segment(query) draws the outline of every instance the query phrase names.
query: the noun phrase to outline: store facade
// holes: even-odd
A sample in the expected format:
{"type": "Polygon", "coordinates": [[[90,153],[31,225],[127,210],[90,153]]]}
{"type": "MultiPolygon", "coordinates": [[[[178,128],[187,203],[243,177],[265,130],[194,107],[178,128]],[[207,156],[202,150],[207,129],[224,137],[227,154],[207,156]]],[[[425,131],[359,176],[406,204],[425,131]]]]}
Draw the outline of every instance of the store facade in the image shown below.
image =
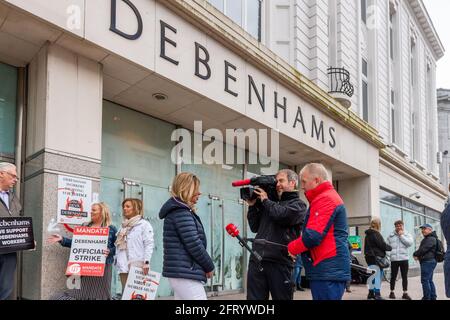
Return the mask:
{"type": "MultiPolygon", "coordinates": [[[[275,173],[279,168],[299,169],[307,162],[322,162],[327,168],[347,207],[350,225],[363,231],[371,217],[380,215],[387,221],[397,215],[418,223],[422,216],[431,220],[445,198],[429,180],[413,183],[412,188],[420,188],[426,206],[411,208],[407,200],[385,200],[379,185],[388,183],[380,169],[380,157],[390,159],[385,166],[399,167],[398,158],[383,150],[385,146],[377,131],[249,35],[235,27],[203,1],[40,1],[1,0],[0,5],[0,73],[10,84],[3,96],[8,106],[3,129],[11,135],[1,145],[2,159],[17,163],[23,170],[20,188],[25,214],[33,217],[38,248],[36,252],[24,252],[18,272],[18,296],[27,299],[47,299],[66,288],[65,268],[68,250],[46,244],[47,229],[57,210],[57,182],[60,175],[78,177],[92,181],[92,192],[111,207],[114,224],[119,227],[121,220],[121,202],[126,196],[143,199],[146,217],[155,229],[155,247],[151,265],[152,270],[162,271],[162,221],[158,217],[159,209],[169,196],[169,184],[178,171],[191,171],[200,177],[203,195],[197,209],[206,229],[209,250],[216,267],[215,275],[206,285],[209,294],[216,295],[244,291],[248,255],[234,239],[229,238],[223,227],[233,222],[250,238],[245,217],[246,208],[231,182],[251,175],[275,173]],[[251,131],[268,134],[268,140],[254,140],[267,147],[265,152],[251,144],[237,145],[233,133],[251,131]],[[178,152],[177,145],[190,140],[190,158],[178,152]],[[258,162],[252,161],[254,152],[259,152],[258,162]],[[227,150],[235,150],[230,160],[227,150]]],[[[158,295],[162,298],[173,295],[166,279],[162,279],[158,295]]],[[[120,282],[114,272],[113,295],[120,292],[120,282]]],[[[393,181],[391,190],[395,192],[399,188],[393,181]]]]}

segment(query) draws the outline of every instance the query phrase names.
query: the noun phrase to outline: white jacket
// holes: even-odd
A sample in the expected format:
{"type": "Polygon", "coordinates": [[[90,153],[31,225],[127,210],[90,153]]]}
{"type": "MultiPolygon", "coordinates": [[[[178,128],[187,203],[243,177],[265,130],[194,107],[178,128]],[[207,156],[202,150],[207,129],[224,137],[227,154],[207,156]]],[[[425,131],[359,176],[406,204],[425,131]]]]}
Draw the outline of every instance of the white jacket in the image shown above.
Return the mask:
{"type": "Polygon", "coordinates": [[[391,261],[402,261],[409,260],[408,248],[413,244],[413,238],[408,232],[404,231],[404,235],[400,236],[394,231],[389,235],[387,239],[387,243],[393,248],[390,254],[391,261]]]}
{"type": "Polygon", "coordinates": [[[116,249],[116,255],[115,260],[118,273],[128,273],[130,265],[135,265],[141,267],[145,261],[151,261],[154,245],[153,229],[150,223],[145,219],[141,219],[129,232],[127,236],[127,250],[122,250],[116,249]]]}

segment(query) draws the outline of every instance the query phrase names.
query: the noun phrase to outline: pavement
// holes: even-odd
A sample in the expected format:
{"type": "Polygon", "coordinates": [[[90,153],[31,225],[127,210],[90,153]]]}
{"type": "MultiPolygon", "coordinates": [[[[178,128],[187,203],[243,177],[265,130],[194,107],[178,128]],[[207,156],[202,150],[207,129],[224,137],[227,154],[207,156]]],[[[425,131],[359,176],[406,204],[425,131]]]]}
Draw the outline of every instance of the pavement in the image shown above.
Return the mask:
{"type": "MultiPolygon", "coordinates": [[[[351,293],[345,293],[342,300],[367,300],[368,289],[366,285],[351,285],[351,293]]],[[[413,300],[420,300],[423,296],[422,285],[421,287],[420,276],[408,278],[408,293],[413,300]]],[[[435,273],[433,278],[437,293],[438,300],[450,300],[445,296],[444,277],[444,273],[435,273]]],[[[238,294],[224,295],[220,296],[208,297],[208,300],[244,300],[247,298],[243,292],[238,294]]],[[[302,292],[298,291],[294,292],[294,300],[313,300],[309,288],[302,292]]],[[[383,280],[382,285],[381,294],[384,299],[391,300],[388,297],[390,293],[390,287],[389,282],[383,280]]],[[[396,300],[401,300],[402,292],[402,282],[400,276],[396,283],[395,294],[397,298],[396,300]]]]}

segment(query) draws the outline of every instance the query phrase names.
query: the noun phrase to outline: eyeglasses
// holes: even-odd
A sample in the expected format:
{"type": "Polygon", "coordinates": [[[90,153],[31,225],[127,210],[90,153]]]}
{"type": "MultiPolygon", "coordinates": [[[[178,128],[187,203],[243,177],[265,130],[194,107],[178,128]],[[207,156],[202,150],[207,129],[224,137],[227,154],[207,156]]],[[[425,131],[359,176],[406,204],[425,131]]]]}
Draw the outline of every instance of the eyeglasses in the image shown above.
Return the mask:
{"type": "Polygon", "coordinates": [[[3,172],[6,173],[9,175],[14,179],[19,180],[19,177],[16,175],[6,171],[3,172]]]}

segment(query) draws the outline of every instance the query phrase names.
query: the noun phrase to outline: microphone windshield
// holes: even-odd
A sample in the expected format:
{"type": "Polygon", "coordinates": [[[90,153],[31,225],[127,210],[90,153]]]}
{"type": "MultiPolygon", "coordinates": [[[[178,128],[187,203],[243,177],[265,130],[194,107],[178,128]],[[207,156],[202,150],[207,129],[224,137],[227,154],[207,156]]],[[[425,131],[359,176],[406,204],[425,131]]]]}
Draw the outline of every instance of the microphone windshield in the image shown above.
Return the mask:
{"type": "Polygon", "coordinates": [[[243,179],[245,180],[240,180],[232,182],[232,186],[234,187],[238,187],[242,186],[249,185],[251,181],[251,179],[243,179]]]}
{"type": "Polygon", "coordinates": [[[237,227],[233,224],[231,223],[226,226],[226,230],[230,236],[235,237],[239,235],[239,231],[237,227]]]}

